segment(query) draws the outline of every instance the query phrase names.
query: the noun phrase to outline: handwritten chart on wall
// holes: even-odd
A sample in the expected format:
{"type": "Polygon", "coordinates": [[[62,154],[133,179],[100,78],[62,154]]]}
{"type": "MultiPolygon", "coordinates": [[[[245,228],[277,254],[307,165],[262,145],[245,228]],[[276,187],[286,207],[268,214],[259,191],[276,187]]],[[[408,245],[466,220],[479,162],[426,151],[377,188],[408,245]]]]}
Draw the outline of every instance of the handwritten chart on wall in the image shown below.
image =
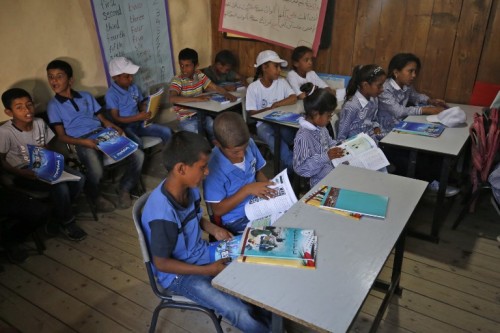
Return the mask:
{"type": "Polygon", "coordinates": [[[219,30],[225,32],[241,35],[291,48],[301,45],[310,46],[316,54],[318,49],[328,0],[223,0],[222,3],[219,24],[219,30]]]}
{"type": "Polygon", "coordinates": [[[108,72],[108,65],[110,60],[115,57],[122,56],[130,59],[136,64],[140,66],[140,70],[134,77],[134,81],[144,92],[148,92],[149,88],[154,85],[170,81],[174,74],[174,67],[169,29],[168,8],[166,0],[150,0],[146,1],[136,0],[91,0],[103,58],[105,66],[109,85],[110,79],[108,72]]]}

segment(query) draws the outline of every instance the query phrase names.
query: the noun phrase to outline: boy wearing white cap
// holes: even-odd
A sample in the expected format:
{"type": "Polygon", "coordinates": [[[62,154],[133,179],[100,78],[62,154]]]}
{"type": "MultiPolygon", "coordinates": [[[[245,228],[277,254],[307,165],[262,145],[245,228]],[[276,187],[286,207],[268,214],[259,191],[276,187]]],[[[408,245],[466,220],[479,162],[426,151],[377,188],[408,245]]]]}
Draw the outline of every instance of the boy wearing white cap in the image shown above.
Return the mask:
{"type": "MultiPolygon", "coordinates": [[[[279,57],[277,53],[271,50],[266,50],[259,53],[256,60],[256,73],[254,78],[254,82],[249,85],[246,96],[246,108],[249,115],[257,114],[271,109],[296,103],[297,97],[295,93],[286,80],[280,76],[281,66],[287,66],[287,62],[279,57]]],[[[288,127],[283,127],[280,132],[281,134],[281,146],[280,157],[282,165],[292,171],[293,153],[289,146],[292,146],[296,131],[288,127]]],[[[273,154],[277,153],[274,148],[274,131],[271,125],[257,121],[257,136],[269,146],[273,154]]]]}
{"type": "Polygon", "coordinates": [[[106,107],[111,113],[112,118],[122,127],[127,136],[138,144],[139,148],[143,149],[143,143],[141,137],[146,136],[160,137],[165,144],[172,136],[171,128],[153,123],[144,128],[144,120],[150,119],[151,113],[146,112],[147,100],[144,99],[138,86],[133,83],[133,75],[137,73],[140,67],[125,57],[114,57],[109,64],[109,72],[114,82],[105,94],[106,107]]]}

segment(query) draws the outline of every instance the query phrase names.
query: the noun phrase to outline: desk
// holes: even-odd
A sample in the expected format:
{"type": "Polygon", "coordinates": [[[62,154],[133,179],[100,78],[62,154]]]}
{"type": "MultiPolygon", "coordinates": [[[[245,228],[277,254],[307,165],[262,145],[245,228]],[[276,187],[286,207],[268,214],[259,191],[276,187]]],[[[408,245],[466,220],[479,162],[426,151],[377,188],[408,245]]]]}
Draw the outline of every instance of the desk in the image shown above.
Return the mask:
{"type": "Polygon", "coordinates": [[[213,279],[212,284],[217,288],[251,303],[260,306],[273,312],[273,332],[279,332],[283,317],[287,318],[319,331],[346,332],[357,315],[368,294],[373,287],[384,289],[386,295],[374,321],[372,331],[376,329],[393,294],[402,294],[399,285],[404,248],[404,230],[407,222],[426,188],[426,182],[349,166],[341,165],[335,169],[309,192],[310,194],[322,185],[330,185],[389,196],[389,202],[386,220],[365,217],[357,221],[305,204],[301,199],[277,221],[275,225],[314,229],[318,238],[317,269],[311,270],[234,262],[213,279]],[[394,265],[390,284],[376,281],[377,277],[395,246],[394,265]]]}
{"type": "MultiPolygon", "coordinates": [[[[451,164],[462,152],[469,137],[469,128],[473,121],[473,116],[475,112],[482,113],[482,107],[456,104],[452,104],[449,106],[459,106],[467,113],[467,125],[455,128],[446,128],[442,134],[437,138],[432,138],[423,136],[391,132],[380,141],[380,144],[410,151],[410,158],[407,173],[407,177],[415,178],[415,169],[417,161],[418,152],[424,152],[437,155],[441,157],[443,162],[439,181],[440,185],[437,195],[437,197],[430,234],[412,233],[417,237],[435,242],[439,242],[439,231],[441,222],[444,221],[447,212],[443,208],[446,186],[447,188],[451,164]]],[[[426,122],[426,116],[409,116],[404,121],[419,122],[426,122]]]]}
{"type": "Polygon", "coordinates": [[[274,138],[275,143],[274,148],[275,152],[273,152],[274,175],[277,175],[281,170],[281,162],[280,153],[281,141],[280,134],[281,126],[293,127],[298,129],[299,125],[288,124],[266,119],[263,118],[271,113],[279,110],[280,111],[295,113],[304,113],[303,101],[299,100],[297,103],[265,111],[252,116],[253,119],[271,124],[273,127],[275,135],[274,138]]]}
{"type": "Polygon", "coordinates": [[[198,117],[198,133],[204,136],[205,132],[204,127],[205,118],[207,113],[215,115],[219,113],[230,109],[231,108],[244,102],[246,91],[238,91],[234,92],[229,92],[238,98],[242,98],[239,101],[222,104],[218,102],[210,100],[209,101],[193,102],[178,102],[173,104],[179,106],[180,106],[196,110],[198,117]]]}

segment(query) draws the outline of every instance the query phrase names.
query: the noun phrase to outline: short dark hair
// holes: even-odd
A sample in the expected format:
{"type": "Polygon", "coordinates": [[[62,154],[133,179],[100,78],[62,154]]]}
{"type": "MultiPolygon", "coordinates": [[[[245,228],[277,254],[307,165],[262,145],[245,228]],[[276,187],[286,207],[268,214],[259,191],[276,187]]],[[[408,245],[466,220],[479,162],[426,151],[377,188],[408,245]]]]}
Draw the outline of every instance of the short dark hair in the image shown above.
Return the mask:
{"type": "Polygon", "coordinates": [[[229,111],[221,114],[217,116],[214,122],[214,131],[215,139],[220,143],[222,147],[227,148],[238,147],[248,143],[250,136],[248,128],[242,116],[234,112],[229,111]]]}
{"type": "Polygon", "coordinates": [[[211,152],[211,148],[206,138],[196,133],[184,131],[181,131],[174,134],[169,142],[163,151],[163,162],[165,167],[168,172],[172,171],[176,164],[181,163],[192,165],[200,159],[200,155],[203,154],[209,155],[211,152]]]}
{"type": "Polygon", "coordinates": [[[2,102],[5,108],[10,110],[12,106],[12,102],[16,99],[26,97],[30,99],[32,102],[32,98],[31,96],[26,90],[19,88],[12,88],[7,90],[1,95],[2,102]]]}
{"type": "Polygon", "coordinates": [[[312,116],[316,112],[321,115],[327,112],[333,112],[337,106],[337,101],[336,96],[329,91],[325,89],[320,88],[309,82],[304,84],[299,88],[302,92],[306,93],[306,97],[304,99],[304,108],[306,116],[312,116]]]}
{"type": "Polygon", "coordinates": [[[237,62],[237,60],[234,54],[229,50],[222,50],[216,54],[214,62],[219,63],[224,66],[225,65],[236,66],[237,62]]]}
{"type": "Polygon", "coordinates": [[[417,66],[417,72],[420,71],[421,65],[420,59],[415,55],[411,53],[401,53],[394,55],[390,62],[388,68],[388,75],[389,77],[394,79],[395,78],[394,73],[395,70],[401,71],[407,64],[411,62],[415,62],[417,66]]]}
{"type": "Polygon", "coordinates": [[[46,70],[57,69],[61,70],[69,77],[67,78],[72,78],[73,76],[73,70],[71,66],[68,62],[61,60],[56,59],[56,60],[51,61],[47,66],[46,70]]]}
{"type": "Polygon", "coordinates": [[[312,49],[306,46],[297,46],[293,51],[291,57],[292,63],[292,67],[296,70],[296,68],[293,64],[294,62],[298,62],[306,53],[310,52],[312,53],[313,52],[312,49]]]}
{"type": "Polygon", "coordinates": [[[194,49],[188,48],[183,48],[179,53],[178,58],[179,62],[181,60],[190,60],[192,61],[194,65],[198,65],[198,53],[194,49]]]}

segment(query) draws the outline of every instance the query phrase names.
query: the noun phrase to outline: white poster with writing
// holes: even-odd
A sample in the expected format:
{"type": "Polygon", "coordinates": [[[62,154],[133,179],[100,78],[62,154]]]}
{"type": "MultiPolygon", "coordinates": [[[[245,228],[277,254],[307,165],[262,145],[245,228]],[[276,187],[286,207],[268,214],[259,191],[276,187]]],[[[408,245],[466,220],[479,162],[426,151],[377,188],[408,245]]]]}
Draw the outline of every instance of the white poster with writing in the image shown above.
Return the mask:
{"type": "Polygon", "coordinates": [[[150,0],[146,1],[138,0],[91,0],[95,21],[109,85],[111,83],[108,70],[109,61],[113,58],[120,56],[127,57],[140,67],[139,72],[135,75],[134,80],[146,97],[149,93],[149,88],[154,85],[169,82],[174,74],[174,65],[172,53],[168,12],[168,4],[166,0],[150,0]]]}
{"type": "Polygon", "coordinates": [[[294,48],[301,45],[311,47],[316,55],[319,45],[328,0],[222,0],[221,13],[219,24],[219,30],[272,43],[289,48],[294,48]]]}

